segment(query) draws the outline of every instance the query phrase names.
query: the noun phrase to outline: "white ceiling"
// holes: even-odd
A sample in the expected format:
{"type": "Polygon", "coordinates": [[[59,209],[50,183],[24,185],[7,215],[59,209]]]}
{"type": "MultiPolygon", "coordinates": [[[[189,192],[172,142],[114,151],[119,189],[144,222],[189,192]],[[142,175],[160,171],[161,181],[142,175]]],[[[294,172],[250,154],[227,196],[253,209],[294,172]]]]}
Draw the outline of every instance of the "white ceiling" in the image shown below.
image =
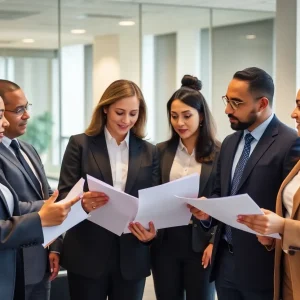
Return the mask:
{"type": "MultiPolygon", "coordinates": [[[[62,0],[61,15],[61,40],[63,45],[83,43],[87,44],[92,42],[95,36],[100,35],[115,34],[138,35],[139,26],[139,7],[138,3],[142,3],[142,26],[143,34],[158,34],[174,32],[185,29],[198,29],[208,27],[210,21],[207,7],[220,8],[213,10],[213,25],[218,26],[267,19],[275,16],[275,0],[184,0],[184,7],[181,0],[134,0],[130,1],[116,0],[62,0]],[[122,27],[118,25],[119,20],[135,20],[136,25],[131,27],[122,27]],[[81,27],[87,31],[85,35],[72,35],[69,30],[81,27]]],[[[56,0],[0,0],[0,48],[13,48],[58,49],[58,5],[56,0]],[[36,42],[32,44],[21,43],[23,38],[33,38],[36,42]]]]}

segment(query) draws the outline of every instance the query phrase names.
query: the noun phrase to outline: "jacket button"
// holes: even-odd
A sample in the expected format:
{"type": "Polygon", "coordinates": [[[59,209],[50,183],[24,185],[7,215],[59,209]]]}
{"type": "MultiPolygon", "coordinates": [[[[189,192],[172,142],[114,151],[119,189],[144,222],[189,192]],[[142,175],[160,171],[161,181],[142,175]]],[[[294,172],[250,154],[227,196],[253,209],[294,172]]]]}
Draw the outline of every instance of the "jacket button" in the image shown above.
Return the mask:
{"type": "Polygon", "coordinates": [[[295,255],[295,251],[294,250],[290,250],[289,249],[288,254],[292,256],[295,255]]]}
{"type": "Polygon", "coordinates": [[[195,229],[197,226],[197,224],[194,224],[195,229]]]}

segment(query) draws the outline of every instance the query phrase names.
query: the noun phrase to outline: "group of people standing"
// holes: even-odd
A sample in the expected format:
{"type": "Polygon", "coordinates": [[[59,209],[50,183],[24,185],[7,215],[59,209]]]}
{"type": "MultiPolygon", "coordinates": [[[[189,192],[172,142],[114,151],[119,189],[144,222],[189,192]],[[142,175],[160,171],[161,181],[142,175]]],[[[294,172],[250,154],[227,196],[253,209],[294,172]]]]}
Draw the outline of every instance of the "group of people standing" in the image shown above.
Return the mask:
{"type": "MultiPolygon", "coordinates": [[[[226,137],[222,144],[217,139],[214,119],[201,92],[202,84],[196,77],[185,75],[182,80],[182,85],[171,97],[167,103],[167,116],[171,131],[170,139],[155,146],[145,140],[146,104],[142,92],[136,84],[127,80],[117,80],[106,89],[95,109],[90,124],[84,133],[72,136],[67,146],[62,163],[58,191],[53,194],[47,182],[41,162],[33,147],[16,139],[26,131],[29,104],[20,87],[10,81],[0,80],[1,133],[0,158],[0,262],[10,258],[12,265],[6,262],[6,269],[12,275],[8,278],[4,276],[4,270],[0,269],[0,299],[21,300],[49,299],[50,280],[56,277],[60,265],[67,269],[70,297],[75,300],[142,300],[146,277],[152,272],[157,300],[213,300],[217,291],[219,300],[276,299],[295,300],[300,296],[299,279],[296,270],[300,260],[297,251],[300,247],[298,219],[300,177],[299,170],[300,141],[296,132],[279,121],[272,111],[274,88],[273,80],[264,70],[253,67],[236,72],[229,84],[226,95],[222,97],[231,127],[237,132],[226,137]],[[169,228],[156,231],[155,224],[149,222],[149,229],[144,228],[141,224],[133,222],[128,226],[131,233],[118,236],[86,220],[69,230],[63,238],[59,238],[45,251],[40,245],[43,241],[41,226],[51,226],[55,218],[57,224],[63,221],[74,202],[81,201],[84,209],[89,212],[106,204],[110,200],[106,194],[90,191],[85,182],[83,200],[75,198],[65,206],[54,200],[64,198],[80,178],[85,178],[88,174],[133,196],[138,196],[138,190],[168,182],[193,173],[200,173],[199,197],[219,197],[247,193],[266,211],[264,216],[237,216],[237,220],[261,234],[279,232],[282,236],[282,244],[264,236],[257,236],[230,227],[212,218],[194,207],[189,207],[193,215],[188,226],[169,228]],[[19,157],[19,151],[24,156],[34,174],[30,173],[19,157]],[[9,212],[9,202],[9,197],[15,208],[9,212]],[[25,294],[20,283],[25,276],[25,294]],[[23,204],[30,204],[30,210],[23,209],[23,204]],[[25,272],[39,274],[37,279],[25,272]],[[13,140],[17,142],[19,150],[15,150],[13,140]],[[25,246],[31,246],[24,251],[19,248],[25,246]],[[9,188],[13,197],[5,192],[9,188]],[[46,199],[50,200],[27,202],[34,200],[46,199]],[[274,260],[275,264],[275,286],[274,281],[274,260]]],[[[300,93],[292,117],[300,123],[300,93]]]]}

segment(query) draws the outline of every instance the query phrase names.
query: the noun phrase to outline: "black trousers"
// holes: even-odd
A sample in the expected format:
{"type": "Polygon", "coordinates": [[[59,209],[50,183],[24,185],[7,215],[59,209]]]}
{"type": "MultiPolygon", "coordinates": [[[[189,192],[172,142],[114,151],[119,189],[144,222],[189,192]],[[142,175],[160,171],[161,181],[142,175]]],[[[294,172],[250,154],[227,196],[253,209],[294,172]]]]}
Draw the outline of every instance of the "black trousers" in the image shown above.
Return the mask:
{"type": "Polygon", "coordinates": [[[151,264],[156,296],[158,300],[213,300],[215,292],[214,284],[209,282],[210,267],[204,269],[202,265],[202,257],[203,253],[197,253],[192,250],[191,231],[191,226],[184,226],[165,230],[164,234],[164,238],[160,246],[151,248],[151,264]]]}
{"type": "Polygon", "coordinates": [[[222,239],[219,246],[220,250],[218,253],[220,256],[218,260],[216,279],[215,283],[217,292],[218,300],[273,300],[273,290],[246,290],[239,287],[234,276],[235,272],[234,255],[234,248],[232,253],[230,253],[228,246],[225,240],[222,239]]]}
{"type": "Polygon", "coordinates": [[[16,256],[16,278],[15,283],[14,300],[24,300],[25,298],[25,291],[24,272],[23,254],[22,250],[18,250],[16,256]]]}
{"type": "Polygon", "coordinates": [[[134,280],[127,280],[123,278],[120,268],[119,253],[119,244],[117,241],[112,248],[109,260],[107,263],[107,272],[98,278],[88,278],[81,275],[72,273],[73,272],[68,271],[68,279],[70,295],[71,300],[142,300],[145,286],[145,278],[134,280]]]}

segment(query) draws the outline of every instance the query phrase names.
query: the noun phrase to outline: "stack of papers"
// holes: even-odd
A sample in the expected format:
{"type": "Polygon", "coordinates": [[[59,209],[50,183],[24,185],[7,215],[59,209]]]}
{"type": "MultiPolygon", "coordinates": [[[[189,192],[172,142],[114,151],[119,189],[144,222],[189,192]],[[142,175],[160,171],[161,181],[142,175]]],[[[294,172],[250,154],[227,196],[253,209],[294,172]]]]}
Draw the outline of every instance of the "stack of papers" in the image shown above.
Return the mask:
{"type": "Polygon", "coordinates": [[[200,179],[199,174],[195,174],[155,187],[149,188],[139,191],[139,198],[134,197],[116,189],[105,183],[90,176],[87,176],[88,185],[90,191],[100,191],[106,194],[110,198],[107,204],[91,212],[90,221],[120,236],[123,233],[130,233],[128,226],[130,222],[138,222],[147,229],[149,228],[149,222],[152,221],[156,229],[178,226],[187,225],[191,219],[191,214],[184,201],[174,195],[189,197],[197,197],[199,188],[199,183],[200,179]]]}
{"type": "MultiPolygon", "coordinates": [[[[98,191],[106,194],[109,198],[107,204],[87,214],[83,209],[80,201],[73,205],[71,210],[65,221],[60,226],[47,227],[43,228],[44,240],[45,247],[56,238],[71,228],[89,217],[88,220],[114,233],[119,236],[125,233],[130,233],[128,227],[130,222],[139,222],[144,228],[148,229],[150,220],[154,223],[155,229],[167,228],[178,226],[188,225],[192,215],[186,204],[189,204],[203,211],[212,217],[224,223],[233,227],[254,234],[258,234],[243,224],[237,222],[237,215],[260,215],[264,213],[261,210],[248,194],[238,195],[228,197],[204,199],[197,199],[200,179],[199,174],[194,174],[157,186],[139,190],[139,198],[134,197],[119,190],[91,176],[87,175],[87,180],[90,191],[98,191]]],[[[83,193],[83,188],[84,180],[80,179],[63,201],[67,201],[83,193]]],[[[269,235],[280,240],[279,234],[269,235]]]]}

